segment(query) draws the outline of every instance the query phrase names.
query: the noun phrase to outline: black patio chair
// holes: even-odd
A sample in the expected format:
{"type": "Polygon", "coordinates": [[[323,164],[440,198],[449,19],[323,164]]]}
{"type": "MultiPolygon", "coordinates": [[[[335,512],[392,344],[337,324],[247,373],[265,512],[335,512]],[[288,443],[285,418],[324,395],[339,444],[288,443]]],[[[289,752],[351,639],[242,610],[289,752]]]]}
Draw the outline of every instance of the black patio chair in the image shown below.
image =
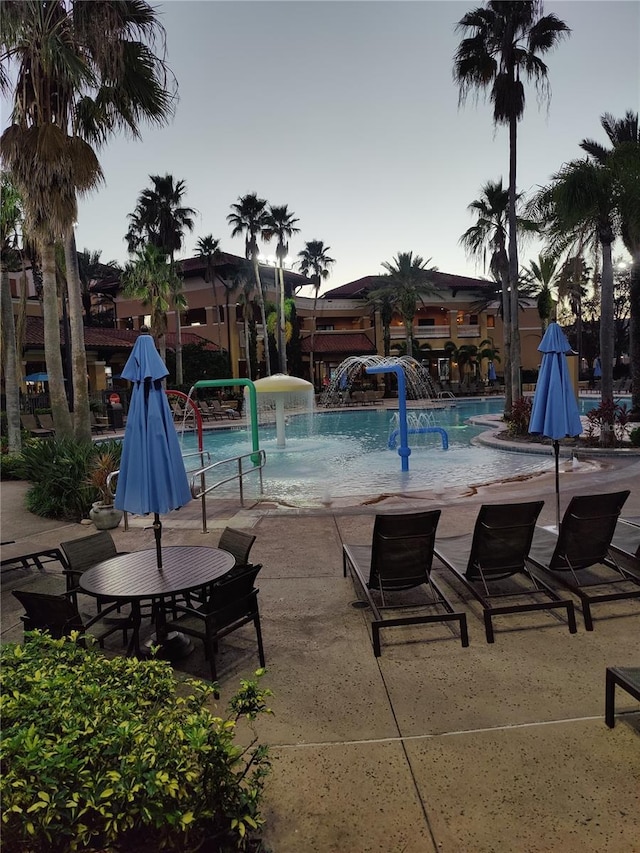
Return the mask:
{"type": "MultiPolygon", "coordinates": [[[[67,563],[67,567],[64,572],[67,583],[67,592],[73,595],[77,593],[79,580],[84,571],[99,563],[123,553],[118,551],[112,536],[107,529],[87,536],[61,542],[60,546],[65,556],[67,563]]],[[[100,607],[100,599],[97,603],[100,607]]]]}
{"type": "Polygon", "coordinates": [[[236,566],[230,571],[235,572],[238,567],[243,567],[248,565],[250,552],[257,536],[226,526],[223,531],[218,542],[218,548],[226,551],[232,554],[236,560],[236,566]]]}
{"type": "Polygon", "coordinates": [[[258,602],[258,589],[254,587],[254,581],[262,568],[261,564],[247,566],[239,573],[224,579],[211,587],[211,594],[207,601],[196,608],[178,603],[174,605],[166,605],[167,610],[177,611],[177,618],[168,619],[166,624],[168,632],[175,631],[200,639],[204,643],[206,656],[209,661],[212,681],[217,681],[216,657],[219,640],[250,622],[255,626],[260,665],[264,668],[265,662],[258,602]]]}
{"type": "MultiPolygon", "coordinates": [[[[74,630],[84,634],[88,633],[88,629],[101,624],[100,632],[95,633],[91,632],[102,648],[107,637],[121,629],[123,633],[123,644],[127,644],[127,631],[134,628],[134,621],[132,617],[112,623],[103,622],[104,618],[117,607],[115,603],[91,619],[84,622],[75,604],[69,594],[56,595],[25,590],[14,590],[13,594],[25,609],[25,614],[21,617],[25,632],[39,629],[47,632],[57,639],[70,635],[74,630]]],[[[84,645],[84,640],[79,641],[84,645]]]]}
{"type": "Polygon", "coordinates": [[[621,492],[578,496],[572,498],[564,514],[559,534],[537,527],[528,557],[529,570],[546,589],[552,590],[550,583],[559,584],[580,598],[586,630],[593,631],[591,604],[617,600],[640,598],[640,579],[619,564],[611,547],[621,509],[630,493],[627,489],[621,492]]]}
{"type": "Polygon", "coordinates": [[[346,578],[348,568],[370,607],[374,618],[372,624],[374,656],[381,656],[380,631],[385,628],[440,622],[459,622],[462,646],[468,646],[466,614],[455,610],[431,574],[436,529],[440,516],[440,509],[426,512],[391,515],[376,514],[371,546],[343,545],[343,574],[346,578]],[[428,608],[441,608],[445,612],[422,613],[386,618],[383,614],[387,611],[409,609],[414,610],[428,608]],[[422,588],[429,592],[420,601],[399,600],[401,592],[422,588]]]}
{"type": "Polygon", "coordinates": [[[621,518],[617,522],[610,548],[611,553],[618,563],[626,569],[640,577],[640,526],[632,522],[629,522],[621,518]]]}
{"type": "Polygon", "coordinates": [[[435,555],[482,605],[487,643],[494,643],[493,617],[501,615],[560,608],[566,609],[570,634],[577,632],[573,601],[564,599],[544,588],[529,574],[525,561],[533,538],[536,522],[543,505],[543,500],[529,503],[484,505],[480,508],[472,534],[436,540],[435,555]],[[515,601],[524,598],[528,601],[515,601]]]}

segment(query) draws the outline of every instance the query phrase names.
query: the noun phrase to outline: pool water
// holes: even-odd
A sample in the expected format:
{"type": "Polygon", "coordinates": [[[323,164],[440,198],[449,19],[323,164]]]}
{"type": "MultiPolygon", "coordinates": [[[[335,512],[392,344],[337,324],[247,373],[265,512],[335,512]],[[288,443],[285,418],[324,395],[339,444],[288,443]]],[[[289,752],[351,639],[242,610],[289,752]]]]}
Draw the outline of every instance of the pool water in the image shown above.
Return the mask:
{"type": "MultiPolygon", "coordinates": [[[[319,411],[311,415],[292,415],[287,417],[285,449],[276,447],[275,425],[260,426],[260,448],[266,452],[266,465],[263,472],[264,499],[300,506],[311,506],[352,495],[405,494],[422,491],[444,492],[553,469],[552,451],[544,455],[508,452],[472,444],[472,440],[487,428],[466,423],[471,416],[502,413],[503,399],[496,399],[460,401],[453,407],[435,411],[408,409],[409,420],[420,418],[420,426],[427,423],[446,429],[450,448],[443,450],[441,436],[437,433],[410,436],[409,472],[401,472],[401,461],[396,449],[388,449],[389,434],[397,424],[397,410],[381,409],[319,411]]],[[[249,431],[243,428],[205,431],[204,442],[213,462],[249,453],[252,449],[249,431]]],[[[259,498],[259,480],[256,474],[245,479],[245,494],[248,499],[259,498]]],[[[235,481],[216,490],[215,496],[237,495],[239,486],[235,481]]],[[[216,469],[215,481],[232,475],[238,467],[234,464],[216,469]]],[[[195,436],[187,434],[182,439],[184,453],[195,450],[195,436]]],[[[594,400],[585,400],[582,407],[585,412],[594,407],[594,400]]]]}

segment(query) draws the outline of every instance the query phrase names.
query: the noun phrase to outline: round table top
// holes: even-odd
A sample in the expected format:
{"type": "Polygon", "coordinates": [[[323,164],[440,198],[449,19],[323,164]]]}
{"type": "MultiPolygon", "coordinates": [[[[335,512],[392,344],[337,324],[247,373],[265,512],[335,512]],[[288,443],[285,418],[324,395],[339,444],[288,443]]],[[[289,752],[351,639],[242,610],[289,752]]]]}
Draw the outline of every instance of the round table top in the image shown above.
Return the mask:
{"type": "Polygon", "coordinates": [[[99,563],[86,570],[81,576],[79,582],[80,588],[87,593],[108,598],[128,600],[152,598],[187,592],[202,587],[227,573],[235,564],[235,557],[228,552],[217,548],[196,546],[171,546],[162,548],[163,569],[158,569],[156,548],[122,554],[99,563]]]}

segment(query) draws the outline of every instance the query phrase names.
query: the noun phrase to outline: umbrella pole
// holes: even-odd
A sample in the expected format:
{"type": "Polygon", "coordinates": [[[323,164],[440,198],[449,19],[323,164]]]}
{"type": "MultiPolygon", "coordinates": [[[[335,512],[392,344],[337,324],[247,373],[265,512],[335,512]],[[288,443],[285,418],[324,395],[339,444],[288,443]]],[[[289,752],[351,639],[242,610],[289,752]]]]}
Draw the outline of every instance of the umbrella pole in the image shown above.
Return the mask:
{"type": "Polygon", "coordinates": [[[553,444],[555,456],[555,480],[556,502],[556,524],[558,535],[560,531],[560,509],[559,486],[559,441],[554,439],[553,444]]]}
{"type": "Polygon", "coordinates": [[[154,521],[152,527],[153,527],[156,545],[157,561],[157,565],[159,569],[162,569],[162,554],[161,545],[162,525],[158,513],[154,513],[154,521]]]}

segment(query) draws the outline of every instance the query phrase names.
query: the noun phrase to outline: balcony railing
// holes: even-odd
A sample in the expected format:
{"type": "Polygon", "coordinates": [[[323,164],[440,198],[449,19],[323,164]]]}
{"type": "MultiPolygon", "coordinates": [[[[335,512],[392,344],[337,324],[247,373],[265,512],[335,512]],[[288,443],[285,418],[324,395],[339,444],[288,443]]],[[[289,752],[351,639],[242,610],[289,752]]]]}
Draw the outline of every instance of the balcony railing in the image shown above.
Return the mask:
{"type": "Polygon", "coordinates": [[[457,338],[472,338],[481,336],[481,331],[480,326],[476,325],[458,325],[457,328],[457,338]]]}
{"type": "MultiPolygon", "coordinates": [[[[450,325],[436,325],[432,326],[413,326],[412,332],[415,339],[449,339],[451,335],[451,329],[450,325]]],[[[405,339],[405,333],[404,327],[393,326],[390,330],[391,335],[391,339],[405,339]]]]}

